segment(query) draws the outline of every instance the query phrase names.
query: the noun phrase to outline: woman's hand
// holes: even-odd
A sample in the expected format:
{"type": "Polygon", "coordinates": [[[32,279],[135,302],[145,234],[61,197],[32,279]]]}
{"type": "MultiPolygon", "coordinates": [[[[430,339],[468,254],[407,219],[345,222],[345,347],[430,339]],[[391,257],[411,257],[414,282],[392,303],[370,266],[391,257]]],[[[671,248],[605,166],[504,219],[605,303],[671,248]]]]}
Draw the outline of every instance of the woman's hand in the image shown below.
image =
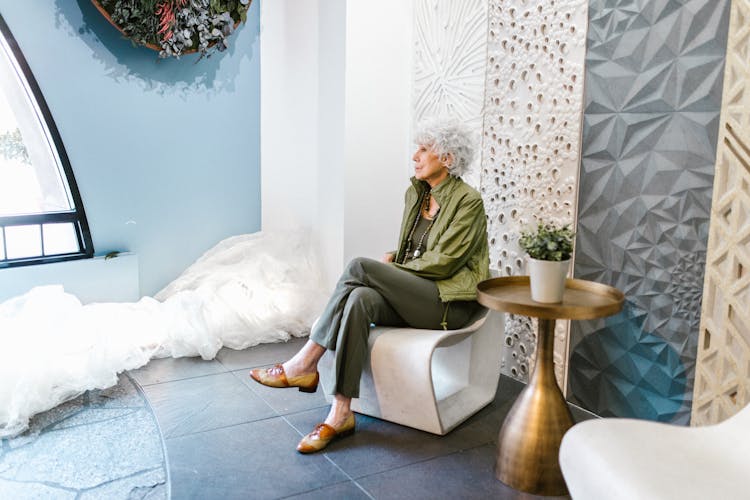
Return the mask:
{"type": "Polygon", "coordinates": [[[394,253],[390,252],[384,254],[381,258],[381,262],[388,263],[390,263],[394,261],[395,255],[394,253]]]}

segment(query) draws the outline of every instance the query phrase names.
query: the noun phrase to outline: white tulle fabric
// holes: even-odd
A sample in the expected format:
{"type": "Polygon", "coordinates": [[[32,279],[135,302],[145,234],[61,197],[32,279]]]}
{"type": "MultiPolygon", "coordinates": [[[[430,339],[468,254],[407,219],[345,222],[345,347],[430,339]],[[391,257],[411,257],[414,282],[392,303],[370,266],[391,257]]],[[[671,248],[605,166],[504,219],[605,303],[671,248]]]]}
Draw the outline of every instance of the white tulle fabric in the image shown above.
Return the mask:
{"type": "Polygon", "coordinates": [[[222,346],[241,349],[265,342],[273,342],[307,334],[326,297],[312,247],[300,231],[289,234],[255,234],[236,236],[223,241],[203,255],[180,276],[153,298],[145,297],[136,303],[96,303],[84,305],[59,285],[37,287],[25,294],[0,304],[0,409],[0,437],[14,436],[26,430],[31,417],[87,390],[115,385],[119,372],[140,367],[154,357],[200,356],[211,360],[222,346]]]}

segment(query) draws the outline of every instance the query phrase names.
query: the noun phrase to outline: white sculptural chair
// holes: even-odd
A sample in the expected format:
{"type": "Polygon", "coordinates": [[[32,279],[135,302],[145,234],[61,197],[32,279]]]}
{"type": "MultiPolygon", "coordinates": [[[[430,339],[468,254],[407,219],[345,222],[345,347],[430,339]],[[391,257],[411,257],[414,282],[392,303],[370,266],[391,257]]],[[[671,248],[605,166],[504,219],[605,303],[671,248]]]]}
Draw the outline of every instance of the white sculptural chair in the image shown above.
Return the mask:
{"type": "MultiPolygon", "coordinates": [[[[503,313],[480,311],[465,328],[457,330],[426,330],[396,327],[373,327],[369,337],[369,354],[366,360],[360,384],[360,397],[352,400],[352,409],[357,412],[443,436],[494,399],[499,380],[504,328],[503,313]]],[[[333,383],[324,376],[332,373],[333,353],[327,352],[320,361],[321,380],[324,390],[333,383]]],[[[327,401],[333,398],[325,390],[327,401]]]]}
{"type": "Polygon", "coordinates": [[[573,500],[667,500],[750,499],[750,405],[718,425],[699,427],[685,427],[639,420],[609,418],[585,421],[574,426],[564,435],[560,451],[560,466],[573,500]]]}

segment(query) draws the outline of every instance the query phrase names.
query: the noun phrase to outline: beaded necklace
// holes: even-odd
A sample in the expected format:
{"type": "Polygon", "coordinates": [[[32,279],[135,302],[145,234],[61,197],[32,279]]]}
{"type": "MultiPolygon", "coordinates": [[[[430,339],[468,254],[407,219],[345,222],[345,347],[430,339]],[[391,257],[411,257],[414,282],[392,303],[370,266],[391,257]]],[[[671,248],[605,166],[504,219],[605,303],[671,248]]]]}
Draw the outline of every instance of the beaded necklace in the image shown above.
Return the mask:
{"type": "MultiPolygon", "coordinates": [[[[429,214],[429,210],[430,190],[426,190],[421,201],[419,209],[413,225],[407,239],[407,244],[401,264],[405,264],[409,253],[411,249],[412,240],[423,210],[429,214]]],[[[421,236],[413,255],[413,258],[418,258],[422,253],[421,249],[426,235],[429,233],[440,210],[439,206],[437,211],[430,221],[428,226],[421,236]]]]}

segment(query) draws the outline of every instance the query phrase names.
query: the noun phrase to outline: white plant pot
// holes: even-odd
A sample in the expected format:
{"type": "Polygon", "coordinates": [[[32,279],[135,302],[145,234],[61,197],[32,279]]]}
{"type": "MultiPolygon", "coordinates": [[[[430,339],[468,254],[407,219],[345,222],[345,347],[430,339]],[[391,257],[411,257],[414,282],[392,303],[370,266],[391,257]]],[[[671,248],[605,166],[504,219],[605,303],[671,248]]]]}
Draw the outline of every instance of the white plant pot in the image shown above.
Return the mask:
{"type": "Polygon", "coordinates": [[[542,303],[558,303],[562,301],[565,286],[565,282],[568,272],[570,260],[562,261],[549,261],[539,260],[528,257],[528,269],[530,278],[531,296],[532,300],[542,303]]]}

